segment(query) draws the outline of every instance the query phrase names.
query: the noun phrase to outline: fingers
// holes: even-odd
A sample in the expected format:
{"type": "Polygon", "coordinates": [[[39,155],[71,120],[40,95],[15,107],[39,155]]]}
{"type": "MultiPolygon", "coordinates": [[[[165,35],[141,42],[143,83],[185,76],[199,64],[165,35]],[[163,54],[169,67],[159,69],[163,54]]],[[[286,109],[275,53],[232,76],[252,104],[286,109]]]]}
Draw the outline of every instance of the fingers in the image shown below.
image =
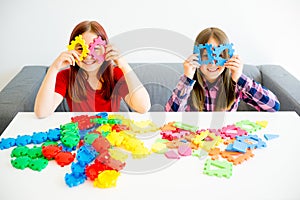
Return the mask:
{"type": "Polygon", "coordinates": [[[120,56],[120,54],[118,50],[111,44],[107,44],[106,47],[105,53],[106,52],[105,60],[117,60],[120,56]]]}
{"type": "Polygon", "coordinates": [[[192,55],[188,57],[185,61],[185,65],[189,65],[191,67],[199,68],[200,66],[199,62],[198,64],[199,57],[198,59],[197,54],[192,54],[192,55]]]}

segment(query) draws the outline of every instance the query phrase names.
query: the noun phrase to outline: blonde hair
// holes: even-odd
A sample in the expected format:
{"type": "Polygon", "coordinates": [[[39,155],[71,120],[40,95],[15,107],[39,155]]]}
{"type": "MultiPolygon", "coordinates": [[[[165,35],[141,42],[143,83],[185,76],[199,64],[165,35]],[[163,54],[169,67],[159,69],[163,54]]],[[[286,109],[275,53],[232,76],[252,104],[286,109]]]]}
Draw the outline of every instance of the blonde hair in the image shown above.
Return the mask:
{"type": "MultiPolygon", "coordinates": [[[[228,110],[233,104],[236,97],[235,94],[235,86],[233,81],[231,77],[230,69],[225,68],[223,72],[220,76],[222,76],[219,86],[219,91],[217,96],[216,103],[215,111],[221,111],[228,110]]],[[[194,110],[203,111],[205,102],[204,85],[202,74],[199,68],[198,68],[193,78],[196,81],[188,101],[193,111],[194,110]]],[[[220,44],[225,44],[229,43],[229,39],[223,31],[218,28],[212,27],[205,29],[198,34],[195,41],[195,45],[204,44],[208,42],[210,38],[214,39],[220,44]]],[[[223,57],[228,59],[229,57],[228,51],[225,51],[223,57]]]]}

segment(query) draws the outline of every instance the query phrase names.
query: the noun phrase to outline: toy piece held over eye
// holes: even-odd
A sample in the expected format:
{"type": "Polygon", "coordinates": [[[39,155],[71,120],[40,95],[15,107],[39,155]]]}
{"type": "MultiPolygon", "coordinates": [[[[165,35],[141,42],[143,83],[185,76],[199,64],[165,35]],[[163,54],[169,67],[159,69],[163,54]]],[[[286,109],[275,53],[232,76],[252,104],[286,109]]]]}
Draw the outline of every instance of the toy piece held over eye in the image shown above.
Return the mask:
{"type": "Polygon", "coordinates": [[[98,52],[97,48],[99,48],[99,45],[105,47],[106,43],[106,41],[101,38],[103,37],[99,36],[98,38],[95,38],[93,43],[91,43],[89,49],[90,53],[93,57],[95,59],[99,62],[97,63],[102,63],[105,59],[105,53],[101,54],[98,53],[97,50],[98,52]]]}
{"type": "Polygon", "coordinates": [[[88,48],[88,46],[85,42],[85,41],[82,37],[82,35],[77,35],[79,36],[76,36],[74,40],[72,40],[70,45],[67,46],[68,50],[74,50],[77,44],[81,45],[82,49],[82,51],[80,56],[79,58],[81,62],[86,56],[87,56],[90,51],[88,48]]]}
{"type": "Polygon", "coordinates": [[[228,50],[228,54],[230,59],[233,56],[234,50],[232,47],[233,46],[232,42],[231,44],[222,44],[218,46],[214,46],[211,44],[209,44],[205,43],[207,44],[202,45],[204,44],[195,45],[194,48],[193,52],[194,54],[198,54],[199,59],[198,61],[200,65],[214,64],[215,60],[216,62],[216,66],[223,66],[224,64],[228,59],[224,58],[223,58],[221,54],[226,50],[228,50]],[[204,55],[203,56],[203,51],[206,50],[206,54],[204,55]],[[205,59],[204,57],[205,55],[205,59]]]}

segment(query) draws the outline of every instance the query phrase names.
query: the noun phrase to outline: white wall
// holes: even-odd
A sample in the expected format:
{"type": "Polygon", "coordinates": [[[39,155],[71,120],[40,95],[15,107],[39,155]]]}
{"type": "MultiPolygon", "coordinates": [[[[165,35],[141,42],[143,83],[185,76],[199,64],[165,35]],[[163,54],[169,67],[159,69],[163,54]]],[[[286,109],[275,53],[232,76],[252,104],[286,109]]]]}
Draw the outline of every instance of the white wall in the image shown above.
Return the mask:
{"type": "MultiPolygon", "coordinates": [[[[272,1],[254,0],[243,1],[229,0],[204,0],[164,0],[135,0],[131,1],[121,0],[73,0],[69,1],[55,0],[18,0],[0,0],[0,21],[1,27],[0,36],[1,40],[0,57],[0,90],[19,72],[24,65],[50,65],[59,53],[65,50],[70,33],[76,24],[84,20],[97,20],[103,25],[110,37],[117,36],[125,32],[143,28],[156,28],[165,29],[179,33],[193,40],[202,29],[211,26],[216,26],[224,30],[234,44],[236,50],[247,64],[276,64],[281,65],[300,80],[299,48],[300,42],[300,3],[296,0],[277,0],[272,1]]],[[[183,59],[167,53],[151,49],[126,55],[129,62],[182,62],[183,59]]]]}

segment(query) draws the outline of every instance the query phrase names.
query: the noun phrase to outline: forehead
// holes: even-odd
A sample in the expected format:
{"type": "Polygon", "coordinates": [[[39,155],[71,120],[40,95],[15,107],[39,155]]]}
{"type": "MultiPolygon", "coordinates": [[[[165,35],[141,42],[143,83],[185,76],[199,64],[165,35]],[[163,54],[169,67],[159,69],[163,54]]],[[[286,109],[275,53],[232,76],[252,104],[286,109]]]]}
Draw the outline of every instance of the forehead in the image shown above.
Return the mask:
{"type": "Polygon", "coordinates": [[[89,44],[95,41],[93,40],[98,37],[95,33],[88,31],[89,32],[85,32],[82,34],[82,38],[85,40],[86,44],[89,44]]]}
{"type": "Polygon", "coordinates": [[[206,43],[211,44],[214,46],[219,46],[220,45],[218,41],[212,37],[208,40],[208,42],[206,43]]]}

